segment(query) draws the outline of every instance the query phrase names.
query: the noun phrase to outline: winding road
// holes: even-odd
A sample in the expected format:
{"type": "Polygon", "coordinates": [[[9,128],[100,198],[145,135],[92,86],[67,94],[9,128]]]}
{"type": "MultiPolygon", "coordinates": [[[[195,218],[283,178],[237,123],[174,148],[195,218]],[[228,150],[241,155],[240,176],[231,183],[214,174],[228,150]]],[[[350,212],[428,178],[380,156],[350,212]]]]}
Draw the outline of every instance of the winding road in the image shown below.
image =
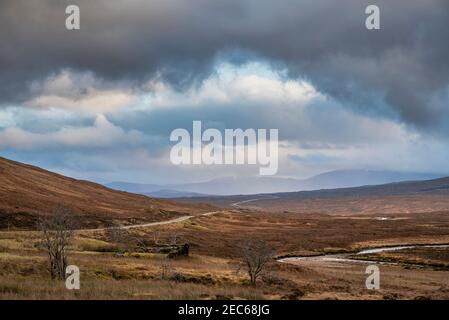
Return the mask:
{"type": "MultiPolygon", "coordinates": [[[[151,227],[156,226],[173,224],[183,222],[191,219],[197,217],[206,216],[210,216],[224,211],[213,211],[207,212],[202,214],[193,216],[194,215],[183,216],[168,220],[162,221],[153,222],[141,224],[137,224],[122,226],[117,227],[120,229],[126,229],[126,230],[138,228],[151,227]]],[[[244,208],[239,204],[251,202],[261,200],[276,199],[280,197],[266,197],[262,198],[251,199],[237,202],[231,204],[231,206],[238,208],[244,208]]],[[[75,230],[78,232],[87,232],[102,231],[114,228],[115,227],[108,227],[106,228],[87,229],[83,229],[75,230]]]]}
{"type": "Polygon", "coordinates": [[[262,200],[266,200],[275,199],[281,198],[276,196],[272,196],[270,197],[258,198],[246,200],[236,202],[231,204],[231,206],[238,208],[245,208],[245,206],[241,206],[241,204],[246,203],[262,200]]]}
{"type": "MultiPolygon", "coordinates": [[[[183,216],[169,220],[139,224],[120,226],[117,228],[122,229],[127,229],[125,230],[131,229],[149,227],[164,225],[179,223],[197,217],[206,216],[210,216],[219,213],[223,212],[224,211],[210,211],[212,212],[207,212],[202,214],[193,216],[191,215],[187,216],[183,216]]],[[[105,230],[114,228],[115,227],[110,227],[108,228],[86,229],[76,230],[79,232],[84,232],[103,231],[105,230]]]]}

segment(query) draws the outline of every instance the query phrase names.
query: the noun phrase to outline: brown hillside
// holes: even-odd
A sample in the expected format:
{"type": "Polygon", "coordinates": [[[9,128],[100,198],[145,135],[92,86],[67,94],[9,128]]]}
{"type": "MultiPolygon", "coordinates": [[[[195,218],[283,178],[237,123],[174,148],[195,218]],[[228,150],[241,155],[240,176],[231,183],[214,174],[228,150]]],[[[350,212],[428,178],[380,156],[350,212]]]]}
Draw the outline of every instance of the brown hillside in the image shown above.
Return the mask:
{"type": "Polygon", "coordinates": [[[209,207],[205,205],[198,205],[180,204],[166,200],[161,200],[139,195],[113,190],[92,182],[73,179],[32,166],[13,161],[0,157],[0,228],[32,228],[37,216],[50,214],[59,205],[63,205],[71,209],[82,227],[92,227],[109,225],[111,222],[127,224],[162,220],[181,215],[192,214],[208,211],[209,207]]]}

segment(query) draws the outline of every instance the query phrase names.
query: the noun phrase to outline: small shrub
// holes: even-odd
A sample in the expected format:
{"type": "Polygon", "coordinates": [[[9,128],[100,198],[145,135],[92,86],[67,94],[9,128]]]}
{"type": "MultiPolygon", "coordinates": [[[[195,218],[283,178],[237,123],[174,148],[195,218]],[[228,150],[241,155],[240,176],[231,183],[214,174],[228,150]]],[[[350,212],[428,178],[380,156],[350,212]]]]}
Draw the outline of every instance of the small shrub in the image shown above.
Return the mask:
{"type": "Polygon", "coordinates": [[[104,244],[88,243],[84,243],[79,246],[79,247],[81,251],[101,252],[105,253],[108,252],[121,252],[120,248],[114,245],[109,244],[105,243],[104,244]]]}
{"type": "Polygon", "coordinates": [[[160,266],[160,275],[161,279],[165,280],[167,279],[171,279],[172,275],[174,274],[175,270],[171,265],[169,261],[165,260],[163,260],[160,266]]]}
{"type": "Polygon", "coordinates": [[[288,294],[284,296],[283,295],[283,299],[293,300],[297,300],[305,295],[305,293],[302,289],[298,288],[295,288],[293,291],[288,294]]]}
{"type": "Polygon", "coordinates": [[[18,294],[21,292],[20,288],[14,285],[10,284],[0,284],[0,294],[18,294]]]}
{"type": "Polygon", "coordinates": [[[430,300],[432,299],[428,296],[417,296],[413,298],[415,299],[413,300],[430,300]]]}
{"type": "Polygon", "coordinates": [[[186,277],[180,273],[176,272],[170,277],[171,280],[176,282],[177,283],[186,282],[186,277]]]}
{"type": "Polygon", "coordinates": [[[272,285],[281,286],[285,284],[285,280],[274,273],[270,273],[262,276],[262,281],[267,284],[270,285],[272,285]]]}
{"type": "Polygon", "coordinates": [[[399,297],[397,293],[386,293],[388,294],[384,294],[383,297],[384,300],[395,300],[399,299],[399,297]]]}

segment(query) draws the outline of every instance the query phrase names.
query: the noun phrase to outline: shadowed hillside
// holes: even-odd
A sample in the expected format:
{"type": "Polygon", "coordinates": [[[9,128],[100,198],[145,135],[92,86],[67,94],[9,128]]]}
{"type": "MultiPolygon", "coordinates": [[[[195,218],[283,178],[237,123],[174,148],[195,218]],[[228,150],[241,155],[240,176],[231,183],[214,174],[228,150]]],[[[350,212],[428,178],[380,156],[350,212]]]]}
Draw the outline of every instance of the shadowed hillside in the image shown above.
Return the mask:
{"type": "Polygon", "coordinates": [[[180,215],[191,214],[207,211],[208,207],[204,205],[194,205],[178,204],[174,202],[155,199],[140,195],[113,190],[95,183],[73,179],[32,166],[9,160],[0,157],[0,228],[12,227],[25,228],[33,228],[36,216],[50,214],[56,206],[63,205],[70,208],[73,213],[79,217],[80,226],[92,227],[109,225],[112,221],[125,224],[164,220],[180,215]]]}

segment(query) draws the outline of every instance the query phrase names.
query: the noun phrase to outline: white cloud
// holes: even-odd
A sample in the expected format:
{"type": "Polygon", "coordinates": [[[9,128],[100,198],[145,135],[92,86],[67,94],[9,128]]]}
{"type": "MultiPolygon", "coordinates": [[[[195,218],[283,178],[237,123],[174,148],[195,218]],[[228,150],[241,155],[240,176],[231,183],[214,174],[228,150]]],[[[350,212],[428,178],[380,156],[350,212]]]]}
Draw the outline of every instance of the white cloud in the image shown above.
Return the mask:
{"type": "Polygon", "coordinates": [[[202,82],[199,87],[193,86],[184,92],[179,92],[170,87],[170,85],[162,82],[156,78],[149,82],[146,87],[150,92],[145,97],[148,105],[152,108],[161,108],[185,106],[186,107],[206,107],[210,104],[242,103],[246,102],[267,104],[271,104],[275,107],[279,105],[289,104],[290,105],[294,104],[298,107],[304,106],[307,103],[316,98],[322,97],[311,84],[301,80],[290,80],[283,77],[281,72],[274,72],[266,66],[258,64],[251,64],[238,68],[225,64],[217,66],[216,72],[202,82]]]}
{"type": "Polygon", "coordinates": [[[130,145],[136,145],[143,142],[144,136],[139,132],[135,130],[125,131],[121,128],[109,122],[105,116],[101,114],[97,116],[93,125],[86,127],[71,127],[73,126],[64,127],[55,132],[39,133],[30,132],[16,127],[10,127],[0,132],[0,147],[4,148],[27,149],[57,148],[66,147],[76,147],[93,148],[118,146],[123,144],[130,145]]]}
{"type": "Polygon", "coordinates": [[[338,169],[363,168],[426,171],[447,171],[449,148],[432,137],[420,135],[400,122],[358,114],[316,91],[314,87],[305,81],[286,79],[282,71],[275,71],[266,65],[252,64],[235,67],[225,64],[217,67],[216,72],[198,86],[179,92],[156,78],[139,88],[130,88],[129,84],[109,87],[89,73],[75,74],[67,70],[34,85],[36,96],[25,104],[33,108],[12,108],[1,110],[0,118],[0,148],[21,152],[31,159],[35,156],[45,154],[48,150],[61,154],[58,170],[78,177],[95,179],[136,180],[150,182],[157,176],[158,183],[206,180],[218,176],[258,174],[258,166],[173,166],[169,160],[169,140],[165,133],[175,123],[189,127],[197,115],[203,117],[209,126],[236,128],[278,128],[281,140],[279,147],[279,176],[306,177],[326,171],[338,169]],[[81,160],[83,167],[77,165],[81,160]]]}
{"type": "Polygon", "coordinates": [[[100,113],[113,112],[122,108],[126,108],[131,106],[137,102],[137,97],[130,88],[123,87],[109,88],[90,73],[75,73],[65,70],[58,74],[50,77],[40,83],[33,83],[32,90],[36,95],[30,100],[24,103],[25,106],[37,108],[41,108],[66,109],[81,113],[93,115],[100,113]]]}

